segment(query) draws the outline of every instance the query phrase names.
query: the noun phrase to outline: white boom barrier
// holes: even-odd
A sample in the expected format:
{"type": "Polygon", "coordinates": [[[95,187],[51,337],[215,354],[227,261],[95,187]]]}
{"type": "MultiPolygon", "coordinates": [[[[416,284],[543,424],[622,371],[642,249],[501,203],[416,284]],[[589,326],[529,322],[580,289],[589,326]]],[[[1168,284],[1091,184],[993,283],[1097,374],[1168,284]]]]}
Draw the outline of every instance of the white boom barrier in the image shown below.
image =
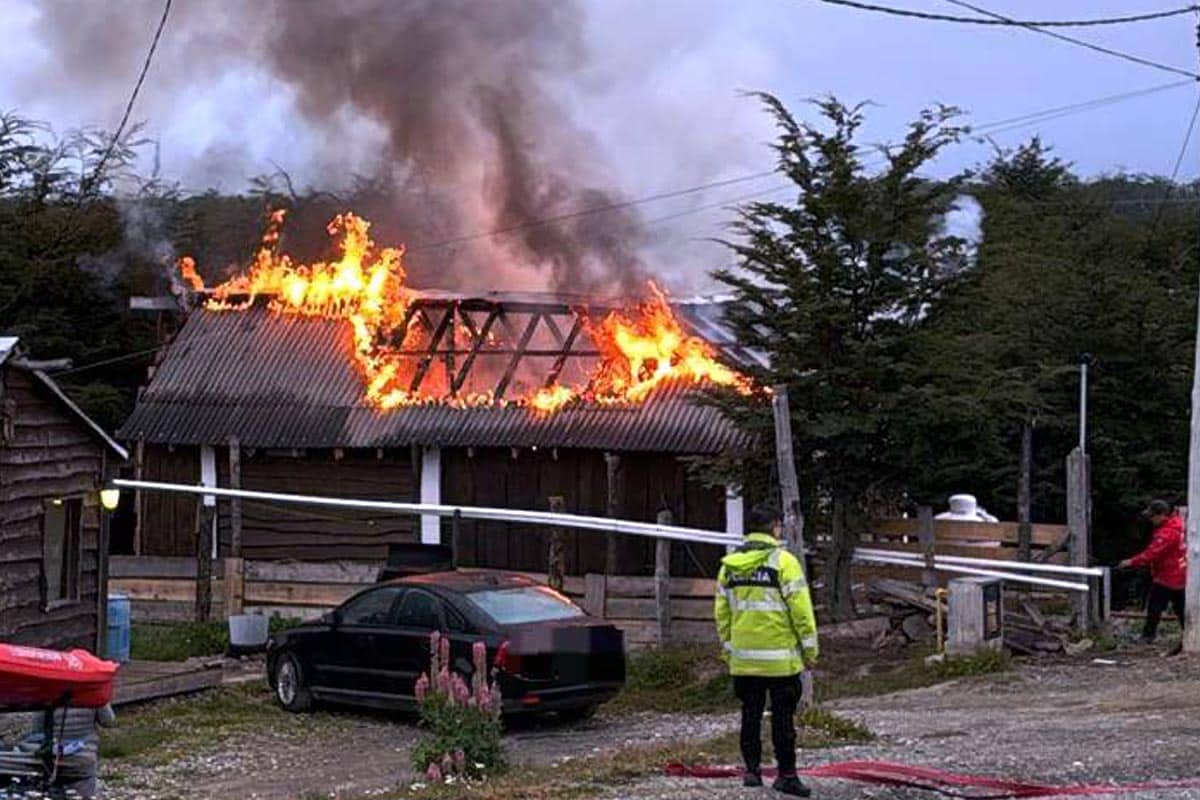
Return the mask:
{"type": "MultiPolygon", "coordinates": [[[[944,555],[936,554],[934,560],[938,563],[980,567],[994,567],[1007,572],[1037,572],[1079,576],[1104,577],[1105,569],[1097,567],[1081,567],[1051,564],[944,555]]],[[[870,555],[897,556],[914,559],[923,565],[923,554],[907,551],[896,551],[881,549],[859,547],[855,552],[870,555]]]]}
{"type": "Polygon", "coordinates": [[[400,502],[279,493],[126,479],[117,479],[111,482],[118,488],[232,498],[254,501],[386,511],[399,514],[428,515],[487,521],[519,522],[534,525],[555,526],[722,546],[738,546],[744,541],[741,536],[706,530],[600,517],[514,509],[400,502]]]}
{"type": "MultiPolygon", "coordinates": [[[[1091,589],[1088,584],[1032,576],[955,564],[939,563],[935,562],[935,568],[943,571],[997,578],[1008,581],[1081,592],[1087,592],[1091,589]]],[[[917,558],[908,558],[903,553],[872,554],[855,551],[854,560],[897,566],[921,568],[925,563],[917,558]]]]}

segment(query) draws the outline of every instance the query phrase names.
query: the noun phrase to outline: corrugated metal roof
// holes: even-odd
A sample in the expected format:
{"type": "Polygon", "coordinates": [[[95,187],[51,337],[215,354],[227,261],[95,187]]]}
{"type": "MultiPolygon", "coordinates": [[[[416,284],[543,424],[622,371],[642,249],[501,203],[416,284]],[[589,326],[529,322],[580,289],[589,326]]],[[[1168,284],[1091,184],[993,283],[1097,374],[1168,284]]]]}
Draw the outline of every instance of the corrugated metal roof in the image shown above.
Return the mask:
{"type": "Polygon", "coordinates": [[[236,435],[243,446],[285,448],[436,446],[533,446],[686,453],[714,453],[743,444],[743,435],[714,409],[697,403],[694,387],[675,385],[661,388],[643,404],[615,406],[576,404],[547,416],[519,406],[463,408],[434,403],[382,411],[364,403],[362,382],[351,357],[351,330],[345,322],[281,315],[257,308],[239,312],[193,311],[118,435],[121,439],[178,444],[216,444],[236,435]]]}

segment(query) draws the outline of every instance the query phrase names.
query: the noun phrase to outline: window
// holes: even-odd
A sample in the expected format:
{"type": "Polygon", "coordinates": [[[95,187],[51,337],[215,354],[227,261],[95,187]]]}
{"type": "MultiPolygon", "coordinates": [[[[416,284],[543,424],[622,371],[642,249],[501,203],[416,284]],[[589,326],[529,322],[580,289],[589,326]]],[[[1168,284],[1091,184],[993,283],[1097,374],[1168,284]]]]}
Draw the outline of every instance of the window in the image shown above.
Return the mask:
{"type": "Polygon", "coordinates": [[[461,633],[468,632],[468,626],[466,621],[459,611],[448,604],[443,604],[442,609],[446,622],[446,627],[448,631],[455,633],[461,633]]]}
{"type": "Polygon", "coordinates": [[[342,607],[340,614],[341,623],[347,625],[387,625],[391,620],[393,606],[403,590],[401,587],[384,587],[366,592],[350,600],[342,607]]]}
{"type": "Polygon", "coordinates": [[[81,498],[61,498],[45,503],[43,518],[43,550],[42,573],[43,607],[48,609],[67,603],[80,601],[80,574],[82,543],[83,502],[81,498]]]}
{"type": "Polygon", "coordinates": [[[441,628],[440,602],[428,593],[414,590],[408,593],[401,604],[398,622],[399,626],[432,630],[441,628]]]}
{"type": "Polygon", "coordinates": [[[547,587],[524,587],[513,589],[483,591],[467,594],[468,599],[495,620],[498,624],[507,625],[572,618],[584,616],[584,612],[560,594],[547,587]]]}

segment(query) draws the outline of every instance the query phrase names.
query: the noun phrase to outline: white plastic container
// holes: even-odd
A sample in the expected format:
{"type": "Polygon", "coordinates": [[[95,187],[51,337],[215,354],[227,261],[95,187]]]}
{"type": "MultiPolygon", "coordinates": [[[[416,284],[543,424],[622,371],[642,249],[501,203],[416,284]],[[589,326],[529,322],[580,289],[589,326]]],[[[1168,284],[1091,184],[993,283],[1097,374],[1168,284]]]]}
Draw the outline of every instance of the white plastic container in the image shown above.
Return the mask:
{"type": "Polygon", "coordinates": [[[228,619],[231,649],[241,651],[251,651],[263,648],[267,642],[269,621],[266,616],[253,614],[231,615],[228,619]]]}

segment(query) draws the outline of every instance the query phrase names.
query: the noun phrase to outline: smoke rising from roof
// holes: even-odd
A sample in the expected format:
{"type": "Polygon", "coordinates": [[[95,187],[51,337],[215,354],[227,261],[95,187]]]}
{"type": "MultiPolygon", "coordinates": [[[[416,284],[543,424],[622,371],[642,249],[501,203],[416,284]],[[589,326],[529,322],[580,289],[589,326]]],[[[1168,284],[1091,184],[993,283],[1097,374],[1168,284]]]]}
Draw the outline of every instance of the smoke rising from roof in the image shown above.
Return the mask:
{"type": "MultiPolygon", "coordinates": [[[[377,234],[399,230],[411,251],[409,266],[414,284],[470,289],[542,289],[587,293],[633,293],[643,290],[644,272],[638,253],[646,238],[636,211],[626,208],[537,226],[530,222],[621,201],[608,184],[608,172],[598,142],[577,126],[556,84],[588,63],[583,14],[575,0],[525,0],[521,2],[475,2],[471,0],[358,0],[334,3],[276,0],[230,14],[230,6],[218,2],[184,3],[168,24],[166,47],[182,48],[194,61],[167,58],[152,79],[181,89],[192,69],[247,61],[270,74],[332,150],[365,128],[381,142],[379,165],[395,186],[385,220],[377,220],[377,234]],[[514,228],[501,236],[471,238],[474,233],[514,228]]],[[[111,77],[115,87],[126,74],[126,58],[111,53],[144,53],[139,25],[159,3],[149,2],[138,13],[118,16],[96,4],[47,4],[41,26],[55,51],[62,52],[80,74],[111,77]]],[[[332,174],[328,184],[345,183],[348,176],[332,174]]]]}

